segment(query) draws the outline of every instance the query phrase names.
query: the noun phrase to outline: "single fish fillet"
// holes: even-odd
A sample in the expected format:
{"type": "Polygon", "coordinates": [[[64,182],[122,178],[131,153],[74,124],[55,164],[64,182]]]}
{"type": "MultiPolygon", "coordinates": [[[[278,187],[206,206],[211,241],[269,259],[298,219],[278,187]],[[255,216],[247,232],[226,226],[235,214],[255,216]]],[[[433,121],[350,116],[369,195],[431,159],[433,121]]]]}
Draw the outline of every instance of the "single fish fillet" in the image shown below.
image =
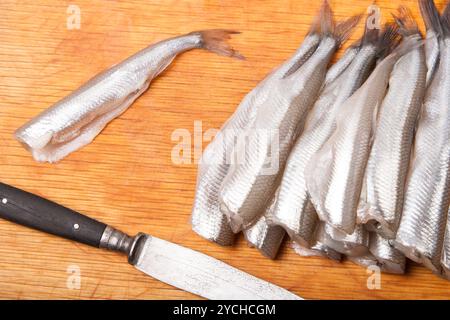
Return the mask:
{"type": "Polygon", "coordinates": [[[439,56],[440,58],[439,43],[440,39],[443,33],[440,21],[440,15],[433,0],[419,0],[419,5],[422,16],[427,30],[425,46],[426,60],[427,67],[426,86],[428,87],[431,83],[437,68],[439,65],[439,56]]]}
{"type": "Polygon", "coordinates": [[[441,258],[450,199],[450,64],[450,3],[442,18],[443,36],[440,41],[440,63],[432,82],[427,92],[422,112],[420,117],[416,134],[413,155],[413,159],[410,170],[407,185],[403,212],[399,228],[396,235],[395,246],[408,257],[417,262],[422,263],[436,273],[441,274],[441,258]]]}
{"type": "Polygon", "coordinates": [[[220,193],[221,211],[229,217],[231,227],[235,233],[251,226],[260,216],[275,192],[276,183],[283,169],[286,159],[294,141],[303,128],[307,113],[316,100],[325,77],[328,64],[336,50],[348,36],[360,18],[354,17],[334,27],[332,21],[332,15],[331,10],[326,2],[322,10],[326,12],[327,19],[322,21],[321,31],[325,34],[319,46],[310,59],[306,62],[295,72],[275,83],[271,83],[270,94],[265,101],[261,102],[254,122],[243,134],[243,138],[238,140],[234,154],[236,161],[231,167],[221,187],[220,193]]]}
{"type": "Polygon", "coordinates": [[[208,240],[226,246],[233,245],[234,236],[226,216],[220,211],[219,194],[219,189],[228,171],[232,161],[231,156],[236,140],[246,128],[252,124],[261,101],[266,101],[271,84],[294,72],[305,63],[315,51],[319,44],[321,38],[320,31],[320,15],[311,27],[310,31],[301,45],[291,58],[270,74],[244,98],[234,113],[223,126],[220,132],[207,147],[203,154],[199,164],[196,190],[191,219],[193,231],[208,240]]]}
{"type": "Polygon", "coordinates": [[[332,82],[326,85],[311,111],[309,115],[304,132],[297,140],[289,155],[281,181],[280,190],[274,213],[270,223],[284,227],[292,239],[303,246],[307,247],[311,244],[314,230],[318,221],[317,213],[310,201],[305,179],[305,169],[311,157],[319,150],[332,134],[336,127],[336,118],[340,110],[340,105],[362,85],[369,75],[375,64],[377,54],[392,42],[395,34],[391,29],[386,30],[384,36],[378,39],[378,30],[367,29],[360,45],[354,48],[350,48],[341,60],[337,64],[337,70],[342,70],[341,74],[332,82]],[[352,60],[348,62],[347,55],[353,56],[352,60]],[[345,69],[340,65],[348,65],[345,69]],[[357,55],[352,53],[357,49],[357,55]]]}
{"type": "Polygon", "coordinates": [[[45,162],[56,162],[93,141],[109,122],[123,113],[141,94],[147,90],[152,79],[159,75],[172,61],[179,54],[192,49],[201,48],[226,56],[241,58],[243,57],[223,42],[237,32],[225,30],[205,30],[165,40],[152,45],[140,51],[122,62],[99,74],[78,89],[49,108],[17,130],[15,136],[32,154],[35,160],[45,162]]]}
{"type": "Polygon", "coordinates": [[[286,233],[284,229],[279,226],[270,226],[267,222],[267,218],[272,214],[275,202],[276,196],[274,197],[264,213],[254,225],[244,231],[244,235],[247,241],[250,246],[256,248],[265,256],[271,259],[275,259],[283,240],[286,233]]]}
{"type": "MultiPolygon", "coordinates": [[[[426,78],[427,70],[424,46],[418,46],[400,58],[393,69],[389,83],[389,89],[382,103],[374,139],[365,174],[365,190],[366,194],[362,196],[360,206],[366,208],[365,220],[359,222],[365,224],[373,224],[371,230],[375,230],[385,237],[391,239],[395,237],[402,212],[406,180],[408,171],[416,123],[423,101],[426,88],[426,78]]],[[[414,36],[418,42],[423,41],[420,32],[410,13],[406,8],[402,7],[398,19],[401,34],[406,37],[414,36]]]]}
{"type": "Polygon", "coordinates": [[[310,198],[321,220],[348,234],[352,234],[355,229],[358,205],[364,178],[364,173],[370,150],[377,110],[385,95],[390,75],[395,64],[402,55],[417,46],[417,37],[409,37],[391,54],[379,63],[367,81],[349,98],[342,105],[336,121],[336,129],[319,151],[312,156],[306,168],[306,183],[310,198]]]}

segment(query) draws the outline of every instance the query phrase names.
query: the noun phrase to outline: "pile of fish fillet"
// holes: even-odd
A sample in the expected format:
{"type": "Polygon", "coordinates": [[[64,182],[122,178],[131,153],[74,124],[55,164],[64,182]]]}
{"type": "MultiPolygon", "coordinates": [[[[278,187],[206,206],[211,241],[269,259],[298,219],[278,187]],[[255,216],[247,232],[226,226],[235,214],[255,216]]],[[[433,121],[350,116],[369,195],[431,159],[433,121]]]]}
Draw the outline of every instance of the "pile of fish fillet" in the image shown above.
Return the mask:
{"type": "Polygon", "coordinates": [[[192,229],[204,238],[222,245],[232,245],[237,233],[243,232],[248,242],[270,258],[275,258],[284,238],[288,236],[293,249],[301,256],[321,256],[336,260],[346,258],[362,266],[376,265],[388,273],[404,274],[407,258],[424,265],[438,275],[450,279],[450,222],[448,218],[450,195],[450,2],[441,14],[432,0],[418,0],[427,31],[424,37],[407,8],[401,7],[393,16],[393,21],[375,29],[367,18],[364,36],[356,43],[352,44],[335,64],[329,67],[335,53],[349,37],[361,17],[353,17],[341,22],[335,22],[329,5],[326,1],[305,39],[293,56],[270,74],[249,93],[204,152],[199,168],[196,194],[192,214],[192,229]]]}

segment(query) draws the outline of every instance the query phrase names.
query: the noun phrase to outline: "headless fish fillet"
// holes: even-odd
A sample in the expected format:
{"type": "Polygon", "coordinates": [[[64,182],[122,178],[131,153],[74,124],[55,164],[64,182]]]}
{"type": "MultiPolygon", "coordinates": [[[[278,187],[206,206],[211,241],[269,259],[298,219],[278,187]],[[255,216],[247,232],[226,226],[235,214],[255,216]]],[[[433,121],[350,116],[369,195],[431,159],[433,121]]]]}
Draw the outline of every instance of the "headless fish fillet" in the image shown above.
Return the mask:
{"type": "Polygon", "coordinates": [[[248,229],[244,230],[244,235],[247,241],[250,246],[256,248],[265,256],[271,259],[275,259],[282,243],[286,233],[282,227],[276,226],[272,226],[267,223],[267,218],[272,214],[275,202],[276,197],[275,195],[270,204],[267,208],[263,216],[261,216],[257,222],[252,226],[248,229]]]}
{"type": "Polygon", "coordinates": [[[440,55],[439,44],[440,39],[443,33],[440,20],[440,15],[433,0],[419,0],[419,4],[421,13],[427,30],[425,46],[426,60],[427,70],[428,70],[426,78],[426,86],[428,87],[431,83],[437,68],[439,65],[439,59],[440,55]]]}
{"type": "Polygon", "coordinates": [[[422,263],[436,273],[441,274],[441,257],[450,199],[450,66],[450,3],[443,16],[442,21],[444,36],[440,43],[440,49],[441,57],[439,67],[427,92],[422,113],[419,120],[415,141],[412,163],[407,184],[404,208],[399,228],[396,235],[395,246],[408,257],[417,262],[422,263]]]}
{"type": "Polygon", "coordinates": [[[355,230],[352,234],[347,234],[327,224],[322,222],[319,226],[318,231],[318,237],[323,240],[321,241],[326,245],[336,251],[347,256],[359,256],[363,255],[368,252],[369,244],[369,234],[367,230],[361,225],[356,225],[355,230]]]}
{"type": "Polygon", "coordinates": [[[336,129],[319,151],[312,156],[306,168],[306,183],[310,198],[321,220],[348,234],[352,234],[355,229],[359,200],[363,184],[366,164],[369,156],[377,109],[384,97],[386,92],[390,75],[395,64],[401,56],[417,46],[417,37],[409,37],[391,54],[379,63],[367,81],[349,98],[342,105],[336,121],[336,129]]]}
{"type": "MultiPolygon", "coordinates": [[[[360,206],[364,206],[367,211],[363,223],[374,224],[371,229],[375,230],[385,237],[391,239],[395,236],[402,213],[406,180],[409,166],[416,123],[423,101],[426,88],[426,76],[427,70],[425,54],[423,46],[419,46],[409,52],[399,59],[394,68],[391,75],[388,92],[382,103],[375,135],[366,170],[366,195],[362,196],[360,206]]],[[[406,8],[402,8],[398,20],[401,27],[400,32],[406,37],[414,36],[418,42],[422,41],[417,25],[406,8]]]]}
{"type": "Polygon", "coordinates": [[[442,275],[447,279],[450,280],[450,208],[449,208],[447,217],[447,221],[446,232],[443,245],[441,262],[443,273],[442,271],[442,275]]]}
{"type": "Polygon", "coordinates": [[[15,136],[32,154],[35,160],[45,162],[57,162],[71,153],[90,143],[104,128],[111,121],[126,111],[131,104],[149,87],[151,80],[160,74],[172,61],[178,54],[196,48],[201,48],[227,56],[242,58],[238,53],[226,45],[224,41],[237,32],[224,30],[205,30],[165,40],[150,46],[144,49],[120,63],[94,77],[81,87],[24,125],[16,131],[15,136]]]}
{"type": "Polygon", "coordinates": [[[261,101],[254,123],[247,129],[243,135],[246,139],[239,139],[234,154],[235,162],[225,178],[220,193],[221,211],[229,217],[231,227],[235,233],[249,227],[257,220],[275,191],[277,181],[283,169],[286,159],[294,141],[303,128],[307,113],[316,100],[325,77],[328,64],[339,45],[346,39],[360,18],[354,17],[333,28],[331,10],[326,2],[322,10],[326,12],[327,19],[323,21],[321,32],[325,34],[319,46],[310,59],[306,62],[295,72],[277,82],[271,82],[270,93],[265,101],[261,101]]]}
{"type": "MultiPolygon", "coordinates": [[[[312,155],[320,149],[329,138],[336,128],[336,117],[340,109],[341,104],[357,90],[367,78],[374,66],[377,54],[392,42],[392,36],[383,36],[379,41],[378,36],[378,30],[367,29],[360,45],[356,47],[358,52],[354,57],[355,48],[350,48],[341,60],[337,64],[336,70],[343,70],[342,74],[324,88],[319,98],[310,112],[304,132],[297,140],[289,155],[281,181],[280,191],[271,223],[284,227],[293,240],[306,247],[310,245],[313,239],[313,232],[318,221],[317,214],[310,200],[305,179],[305,169],[312,155]],[[351,56],[352,60],[348,62],[347,55],[351,56]]],[[[392,35],[392,31],[386,33],[392,35]]]]}
{"type": "Polygon", "coordinates": [[[230,155],[235,144],[235,140],[241,135],[245,128],[252,124],[259,106],[267,97],[270,92],[268,89],[272,82],[278,81],[294,72],[308,60],[318,47],[321,38],[320,31],[320,24],[315,22],[301,45],[291,58],[269,75],[245,97],[229,120],[225,123],[216,137],[207,147],[203,154],[199,164],[196,192],[191,219],[193,231],[208,240],[226,246],[233,245],[235,235],[229,225],[227,217],[220,211],[219,194],[219,189],[229,169],[231,162],[230,155]]]}
{"type": "Polygon", "coordinates": [[[349,256],[348,259],[356,264],[367,268],[373,266],[380,268],[380,271],[393,274],[404,274],[406,265],[406,257],[400,252],[393,247],[389,240],[385,239],[376,233],[370,233],[370,251],[367,252],[359,256],[349,256]]]}

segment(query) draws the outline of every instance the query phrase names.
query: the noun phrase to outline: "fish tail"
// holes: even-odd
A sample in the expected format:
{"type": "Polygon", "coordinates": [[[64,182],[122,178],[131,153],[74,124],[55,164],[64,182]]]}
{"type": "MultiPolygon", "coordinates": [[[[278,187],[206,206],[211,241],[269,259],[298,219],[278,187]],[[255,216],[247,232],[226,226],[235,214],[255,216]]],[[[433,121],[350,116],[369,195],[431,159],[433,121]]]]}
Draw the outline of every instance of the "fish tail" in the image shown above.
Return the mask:
{"type": "Polygon", "coordinates": [[[399,32],[402,36],[406,37],[412,35],[418,34],[421,35],[417,24],[412,15],[410,10],[404,6],[400,6],[398,10],[398,14],[392,14],[396,22],[399,27],[399,32]]]}
{"type": "Polygon", "coordinates": [[[211,29],[209,30],[205,30],[194,32],[194,34],[200,34],[201,40],[200,47],[207,50],[223,56],[231,57],[242,60],[245,60],[245,57],[235,50],[229,45],[225,41],[231,38],[231,35],[235,34],[239,34],[240,32],[232,30],[218,29],[211,29]]]}
{"type": "Polygon", "coordinates": [[[375,27],[371,22],[372,20],[372,16],[368,15],[366,19],[364,33],[361,39],[357,42],[356,46],[362,46],[370,44],[377,44],[379,40],[380,34],[380,29],[375,27]]]}
{"type": "Polygon", "coordinates": [[[443,31],[443,34],[445,38],[450,38],[450,2],[449,2],[446,7],[442,15],[441,22],[442,27],[443,31]]]}
{"type": "Polygon", "coordinates": [[[334,33],[333,32],[333,28],[334,24],[333,19],[333,13],[329,3],[328,0],[324,0],[321,8],[320,11],[317,21],[318,26],[320,26],[320,30],[321,34],[325,35],[334,33]]]}
{"type": "Polygon", "coordinates": [[[326,18],[324,20],[324,14],[327,14],[327,11],[325,7],[327,5],[329,9],[329,6],[327,1],[325,1],[322,5],[322,6],[318,15],[316,15],[312,23],[308,32],[309,35],[318,34],[320,34],[321,33],[322,23],[326,18]]]}
{"type": "Polygon", "coordinates": [[[339,47],[340,46],[351,36],[351,35],[353,31],[363,16],[360,14],[361,15],[356,15],[336,24],[332,33],[332,37],[336,39],[339,47]]]}
{"type": "Polygon", "coordinates": [[[422,16],[427,30],[432,30],[436,32],[436,33],[440,35],[443,33],[441,25],[440,16],[439,12],[435,4],[434,0],[419,0],[419,5],[421,13],[422,16]]]}
{"type": "Polygon", "coordinates": [[[377,55],[380,60],[387,56],[399,45],[401,38],[399,31],[398,25],[394,23],[387,23],[384,27],[383,31],[379,38],[377,45],[378,51],[377,55]]]}
{"type": "MultiPolygon", "coordinates": [[[[318,18],[316,19],[317,25],[321,25],[320,26],[320,34],[324,37],[331,37],[337,40],[338,46],[342,45],[350,36],[352,32],[360,20],[363,15],[357,15],[336,24],[334,21],[334,15],[332,10],[329,4],[328,0],[324,0],[318,18]]],[[[317,31],[317,26],[315,27],[317,31]]]]}

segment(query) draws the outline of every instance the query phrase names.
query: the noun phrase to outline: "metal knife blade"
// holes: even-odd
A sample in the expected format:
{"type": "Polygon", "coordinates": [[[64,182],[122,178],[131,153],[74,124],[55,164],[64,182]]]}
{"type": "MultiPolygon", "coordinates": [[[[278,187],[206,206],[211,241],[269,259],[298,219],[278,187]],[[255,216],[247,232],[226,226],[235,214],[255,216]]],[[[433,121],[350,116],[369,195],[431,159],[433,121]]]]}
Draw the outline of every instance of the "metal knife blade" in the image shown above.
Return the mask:
{"type": "Polygon", "coordinates": [[[131,237],[122,232],[70,209],[38,196],[2,183],[0,183],[0,218],[68,239],[80,242],[94,247],[103,248],[126,254],[130,263],[143,272],[159,280],[181,289],[209,299],[297,299],[302,299],[286,290],[252,276],[204,254],[142,233],[131,237]]]}
{"type": "Polygon", "coordinates": [[[300,300],[301,298],[284,289],[239,270],[225,263],[204,254],[178,245],[152,236],[145,235],[141,248],[135,259],[134,265],[139,270],[165,283],[206,298],[214,300],[300,300]]]}

